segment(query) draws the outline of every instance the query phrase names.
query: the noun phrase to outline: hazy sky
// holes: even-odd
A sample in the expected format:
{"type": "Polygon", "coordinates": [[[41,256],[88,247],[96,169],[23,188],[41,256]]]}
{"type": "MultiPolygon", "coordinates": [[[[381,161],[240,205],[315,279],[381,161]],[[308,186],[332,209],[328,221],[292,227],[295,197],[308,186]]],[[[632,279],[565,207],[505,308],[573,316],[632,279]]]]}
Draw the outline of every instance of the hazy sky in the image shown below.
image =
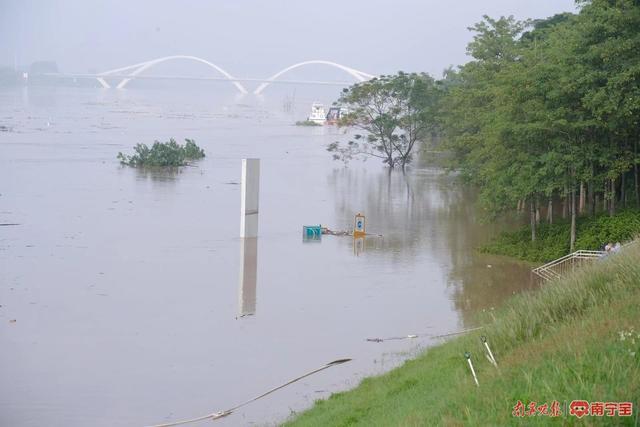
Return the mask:
{"type": "Polygon", "coordinates": [[[178,54],[199,56],[214,62],[237,76],[262,78],[292,63],[310,59],[332,60],[374,74],[389,73],[397,71],[426,71],[439,76],[445,67],[467,62],[465,47],[471,36],[466,28],[479,20],[484,13],[491,16],[512,15],[519,19],[547,17],[559,12],[575,10],[573,0],[422,0],[368,1],[327,0],[309,1],[205,0],[201,1],[181,0],[57,0],[0,0],[0,65],[28,64],[36,60],[56,60],[62,72],[102,71],[158,57],[178,54]]]}

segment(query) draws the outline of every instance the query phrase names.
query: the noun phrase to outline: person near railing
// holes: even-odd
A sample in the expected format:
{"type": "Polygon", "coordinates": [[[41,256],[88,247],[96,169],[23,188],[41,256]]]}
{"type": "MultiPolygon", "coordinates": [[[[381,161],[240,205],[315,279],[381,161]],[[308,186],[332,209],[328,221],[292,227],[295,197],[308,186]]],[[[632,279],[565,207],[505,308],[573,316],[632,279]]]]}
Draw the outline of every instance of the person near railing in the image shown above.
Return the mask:
{"type": "Polygon", "coordinates": [[[614,246],[613,243],[607,243],[604,247],[604,249],[601,255],[600,256],[601,259],[605,258],[611,253],[614,246]]]}

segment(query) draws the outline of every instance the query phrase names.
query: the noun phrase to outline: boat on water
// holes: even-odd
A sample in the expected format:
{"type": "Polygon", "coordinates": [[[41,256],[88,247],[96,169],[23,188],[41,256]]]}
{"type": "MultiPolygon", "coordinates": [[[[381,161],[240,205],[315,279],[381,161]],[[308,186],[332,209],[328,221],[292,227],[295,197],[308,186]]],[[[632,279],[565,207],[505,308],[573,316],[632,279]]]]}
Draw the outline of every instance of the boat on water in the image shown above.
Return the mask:
{"type": "Polygon", "coordinates": [[[312,105],[311,112],[307,119],[308,121],[319,124],[325,124],[326,120],[326,113],[323,104],[319,103],[313,103],[312,105]]]}
{"type": "Polygon", "coordinates": [[[330,107],[329,111],[325,112],[324,105],[320,103],[314,102],[312,105],[311,112],[306,121],[312,122],[318,124],[337,124],[339,120],[345,116],[349,112],[345,107],[337,106],[330,107]]]}
{"type": "Polygon", "coordinates": [[[346,107],[336,106],[332,106],[329,110],[326,116],[326,124],[337,124],[339,120],[349,113],[346,107]]]}

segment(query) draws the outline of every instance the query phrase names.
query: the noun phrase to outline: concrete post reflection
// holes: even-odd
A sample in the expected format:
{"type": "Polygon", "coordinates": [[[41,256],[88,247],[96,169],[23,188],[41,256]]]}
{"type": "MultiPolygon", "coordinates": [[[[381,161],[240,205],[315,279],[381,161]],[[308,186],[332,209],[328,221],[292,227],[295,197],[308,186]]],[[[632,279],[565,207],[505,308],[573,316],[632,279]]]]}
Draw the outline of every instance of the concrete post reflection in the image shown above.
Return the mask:
{"type": "Polygon", "coordinates": [[[257,250],[258,238],[242,238],[240,245],[241,250],[240,259],[239,290],[239,310],[238,317],[242,317],[254,315],[256,311],[257,274],[257,250]]]}

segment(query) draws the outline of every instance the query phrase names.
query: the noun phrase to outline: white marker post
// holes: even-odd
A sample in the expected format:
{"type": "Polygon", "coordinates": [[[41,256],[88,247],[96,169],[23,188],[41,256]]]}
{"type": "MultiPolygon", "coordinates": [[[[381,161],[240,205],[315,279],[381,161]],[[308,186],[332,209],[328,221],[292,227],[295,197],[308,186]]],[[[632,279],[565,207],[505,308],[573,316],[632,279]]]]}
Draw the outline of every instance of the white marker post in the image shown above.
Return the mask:
{"type": "Polygon", "coordinates": [[[241,191],[241,222],[240,237],[245,238],[254,238],[258,236],[259,193],[260,159],[242,159],[242,166],[241,191]]]}
{"type": "Polygon", "coordinates": [[[481,340],[485,347],[488,352],[488,354],[487,358],[494,367],[498,368],[497,363],[489,346],[487,340],[485,336],[481,336],[481,340]]]}
{"type": "Polygon", "coordinates": [[[479,383],[471,360],[471,355],[469,352],[465,352],[465,357],[467,361],[474,379],[475,384],[479,387],[479,383]]]}

